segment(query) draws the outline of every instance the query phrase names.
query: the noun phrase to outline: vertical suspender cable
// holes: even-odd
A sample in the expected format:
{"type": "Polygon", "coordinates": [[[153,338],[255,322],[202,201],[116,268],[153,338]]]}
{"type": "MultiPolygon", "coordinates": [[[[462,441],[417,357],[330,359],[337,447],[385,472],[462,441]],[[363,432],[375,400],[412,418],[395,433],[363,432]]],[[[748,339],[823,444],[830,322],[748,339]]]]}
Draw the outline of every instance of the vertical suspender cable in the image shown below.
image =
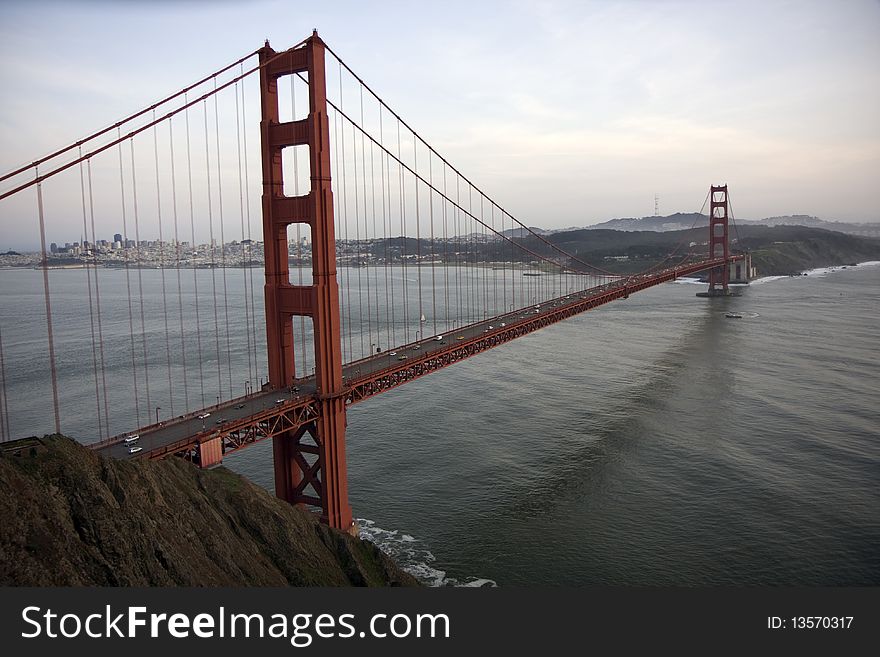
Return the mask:
{"type": "MultiPolygon", "coordinates": [[[[95,265],[94,274],[94,282],[98,337],[98,352],[102,384],[104,416],[104,425],[110,437],[110,423],[108,393],[106,378],[105,355],[103,332],[103,320],[98,270],[95,265]]],[[[90,159],[86,166],[88,180],[90,221],[93,245],[96,242],[96,236],[91,165],[90,159]]]]}
{"type": "Polygon", "coordinates": [[[456,297],[457,303],[456,328],[462,325],[462,306],[463,298],[461,286],[461,270],[462,266],[461,249],[461,237],[459,221],[460,209],[460,176],[456,176],[456,197],[454,219],[454,229],[456,241],[456,297]]]}
{"type": "Polygon", "coordinates": [[[429,150],[429,187],[428,191],[429,197],[430,244],[431,272],[432,304],[432,317],[433,335],[438,335],[437,324],[436,287],[435,259],[434,228],[434,223],[433,200],[434,196],[433,187],[433,166],[432,162],[433,158],[429,150]]]}
{"type": "MultiPolygon", "coordinates": [[[[162,295],[162,303],[165,338],[165,345],[168,379],[168,390],[169,404],[168,415],[174,418],[174,399],[170,344],[170,335],[168,321],[167,293],[165,269],[165,250],[164,235],[162,225],[161,200],[161,192],[158,156],[158,137],[157,126],[153,125],[155,175],[156,179],[157,215],[159,246],[159,261],[162,295]]],[[[152,117],[155,121],[155,109],[152,117]]]]}
{"type": "MultiPolygon", "coordinates": [[[[415,199],[416,241],[416,261],[418,277],[418,313],[419,317],[418,324],[419,328],[416,333],[419,337],[424,338],[423,331],[424,331],[423,320],[424,316],[422,292],[422,255],[420,225],[420,211],[419,182],[418,178],[414,175],[415,199]]],[[[418,172],[417,153],[417,142],[414,138],[413,143],[413,171],[418,172]]]]}
{"type": "MultiPolygon", "coordinates": [[[[251,324],[252,342],[254,349],[254,369],[251,379],[255,388],[259,374],[257,355],[257,314],[255,306],[254,273],[253,243],[251,239],[251,226],[249,186],[249,157],[247,145],[247,106],[245,100],[245,84],[243,80],[241,88],[242,102],[242,124],[244,128],[242,132],[242,141],[244,153],[244,166],[245,218],[247,229],[249,261],[248,259],[249,285],[248,295],[250,302],[252,322],[251,324]]],[[[243,63],[239,66],[243,73],[243,63]]]]}
{"type": "MultiPolygon", "coordinates": [[[[358,179],[358,164],[357,141],[355,134],[355,126],[352,124],[352,153],[353,175],[354,199],[355,246],[356,259],[353,263],[357,270],[357,278],[358,290],[357,295],[358,301],[359,333],[361,349],[360,358],[364,358],[363,305],[363,298],[364,290],[362,280],[362,268],[360,230],[360,193],[358,179]]],[[[367,307],[369,312],[369,298],[368,300],[367,307]]]]}
{"type": "Polygon", "coordinates": [[[447,221],[448,217],[447,184],[447,167],[445,161],[443,164],[443,189],[442,210],[443,232],[443,249],[444,253],[443,257],[444,281],[444,331],[448,331],[450,326],[449,317],[449,259],[448,248],[449,244],[448,227],[447,221]]]}
{"type": "Polygon", "coordinates": [[[371,190],[371,208],[373,232],[370,242],[371,261],[371,268],[373,272],[374,280],[374,296],[376,319],[376,346],[378,350],[381,344],[380,331],[381,322],[380,319],[379,290],[380,290],[378,269],[375,265],[378,254],[376,252],[376,241],[378,240],[375,184],[376,180],[375,169],[374,154],[375,148],[371,141],[370,148],[370,168],[371,190]]]}
{"type": "MultiPolygon", "coordinates": [[[[345,126],[343,121],[339,129],[342,154],[341,162],[342,168],[341,182],[342,190],[343,212],[340,218],[344,234],[345,247],[350,249],[350,244],[348,238],[348,214],[347,191],[348,182],[346,174],[346,155],[345,126]]],[[[349,343],[348,358],[354,361],[351,312],[351,295],[350,272],[351,267],[350,262],[345,269],[345,279],[346,297],[345,312],[347,319],[348,343],[349,343]]],[[[343,79],[342,68],[340,63],[339,74],[339,86],[340,94],[339,101],[341,111],[343,107],[343,79]]]]}
{"type": "MultiPolygon", "coordinates": [[[[342,163],[340,156],[340,143],[343,138],[339,129],[339,117],[337,111],[333,111],[333,131],[331,139],[334,145],[335,157],[331,158],[331,175],[336,184],[334,189],[341,190],[339,203],[334,203],[334,212],[336,243],[337,267],[342,267],[342,251],[344,247],[344,219],[343,214],[345,210],[344,200],[345,196],[344,180],[341,173],[342,163]]],[[[346,315],[348,290],[346,285],[343,281],[343,274],[338,272],[340,303],[340,339],[343,356],[343,362],[347,362],[347,341],[345,336],[350,324],[346,315]]]]}
{"type": "MultiPolygon", "coordinates": [[[[361,146],[361,168],[363,192],[364,244],[369,244],[368,234],[369,235],[367,190],[366,173],[366,165],[364,119],[363,96],[363,87],[361,84],[360,91],[361,146]]],[[[367,315],[368,337],[367,342],[370,346],[367,356],[372,353],[373,338],[372,329],[372,315],[370,269],[368,266],[366,274],[367,315]]],[[[367,257],[362,264],[371,266],[368,252],[367,257]]],[[[361,248],[359,243],[359,253],[361,248]]],[[[378,342],[378,336],[375,341],[378,342]]]]}
{"type": "MultiPolygon", "coordinates": [[[[139,389],[134,331],[134,323],[131,288],[128,245],[130,240],[127,228],[127,219],[124,180],[124,171],[122,149],[123,149],[121,140],[118,148],[120,179],[120,197],[124,239],[125,243],[123,248],[128,307],[129,326],[134,395],[137,427],[141,425],[140,416],[140,406],[139,389]]],[[[149,410],[146,414],[149,418],[149,410]]]]}
{"type": "MultiPolygon", "coordinates": [[[[488,302],[488,270],[487,263],[483,263],[482,269],[483,287],[483,317],[484,319],[491,315],[488,302]]],[[[485,196],[480,194],[480,218],[482,225],[479,230],[481,231],[483,238],[482,240],[481,249],[487,249],[489,243],[488,242],[485,224],[484,207],[485,196]]]]}
{"type": "MultiPolygon", "coordinates": [[[[386,203],[387,199],[386,194],[385,153],[380,149],[380,184],[382,196],[382,222],[383,228],[384,262],[385,306],[386,350],[396,346],[392,336],[393,327],[392,323],[390,301],[393,291],[389,284],[389,269],[390,265],[389,257],[388,215],[386,203]]],[[[379,104],[379,121],[380,143],[384,144],[384,135],[382,119],[382,108],[379,104]]]]}
{"type": "MultiPolygon", "coordinates": [[[[343,183],[341,172],[340,149],[339,112],[328,107],[328,113],[332,111],[333,115],[332,131],[330,140],[333,144],[335,152],[335,157],[331,157],[331,177],[334,182],[334,201],[339,198],[340,202],[334,202],[334,223],[336,243],[335,248],[335,253],[337,257],[337,268],[342,267],[343,237],[342,215],[344,208],[341,200],[344,195],[344,187],[340,193],[340,187],[343,183]]],[[[346,286],[343,282],[343,274],[338,271],[340,307],[340,338],[343,363],[347,362],[347,342],[345,338],[345,332],[349,325],[345,313],[347,306],[347,293],[346,286]]]]}
{"type": "Polygon", "coordinates": [[[213,97],[214,103],[215,135],[218,199],[218,210],[220,229],[220,245],[223,293],[227,364],[228,382],[230,397],[233,389],[232,376],[231,347],[229,329],[228,287],[227,282],[225,229],[224,220],[222,185],[222,169],[220,157],[219,114],[218,103],[216,90],[217,82],[214,77],[214,84],[215,92],[213,97]]]}
{"type": "Polygon", "coordinates": [[[131,171],[132,183],[133,213],[135,226],[136,251],[139,297],[142,338],[142,345],[144,368],[147,411],[147,420],[149,425],[150,413],[152,409],[149,378],[149,366],[147,354],[147,335],[145,321],[142,272],[143,264],[141,254],[141,241],[139,235],[139,214],[137,196],[134,138],[129,139],[132,167],[131,171]]]}
{"type": "Polygon", "coordinates": [[[209,229],[211,264],[210,264],[212,287],[213,309],[215,332],[215,345],[217,361],[218,391],[217,399],[218,403],[224,396],[223,392],[220,341],[220,334],[216,279],[216,240],[214,236],[213,217],[213,206],[211,180],[209,147],[208,126],[208,115],[207,100],[203,101],[206,166],[207,206],[209,229]]]}
{"type": "Polygon", "coordinates": [[[474,273],[476,264],[476,255],[474,245],[474,239],[475,235],[473,218],[473,205],[472,198],[473,186],[469,184],[468,189],[468,217],[466,220],[468,228],[468,232],[466,236],[466,242],[468,246],[468,264],[467,309],[467,323],[475,322],[476,314],[476,296],[475,277],[474,273]]]}
{"type": "MultiPolygon", "coordinates": [[[[242,166],[241,115],[238,82],[234,89],[235,94],[236,128],[237,162],[239,190],[239,203],[241,238],[241,264],[243,279],[242,293],[244,297],[246,328],[246,336],[248,363],[248,377],[252,376],[253,368],[253,360],[255,353],[251,340],[251,324],[250,307],[247,294],[248,281],[247,276],[247,265],[249,245],[247,241],[244,221],[245,217],[242,166]]],[[[250,393],[248,388],[245,393],[250,393]]]]}
{"type": "MultiPolygon", "coordinates": [[[[92,353],[96,408],[96,416],[99,439],[105,438],[104,425],[102,419],[100,389],[98,372],[97,339],[95,324],[91,278],[91,268],[87,262],[86,272],[88,295],[92,353]]],[[[84,167],[81,161],[79,167],[82,205],[83,234],[88,236],[87,221],[87,213],[85,192],[84,167]]],[[[96,262],[94,258],[91,264],[96,268],[96,262]]],[[[109,437],[109,429],[105,436],[109,437]]],[[[82,152],[81,146],[79,152],[80,156],[82,152]]]]}
{"type": "MultiPolygon", "coordinates": [[[[493,297],[493,308],[492,312],[493,316],[500,314],[498,310],[497,295],[497,274],[491,274],[492,279],[493,297]]],[[[497,232],[495,228],[495,204],[491,203],[490,208],[491,212],[492,232],[497,232]]],[[[493,234],[492,239],[492,245],[491,252],[492,262],[494,262],[496,257],[495,252],[496,237],[493,234]]],[[[489,271],[493,272],[496,271],[493,266],[489,271]]]]}
{"type": "MultiPolygon", "coordinates": [[[[44,214],[41,183],[36,183],[41,245],[41,258],[44,288],[44,296],[46,317],[51,379],[53,398],[55,433],[61,434],[56,364],[52,321],[50,292],[46,246],[44,214]]],[[[37,168],[34,174],[38,176],[37,168]]]]}
{"type": "Polygon", "coordinates": [[[383,113],[381,103],[379,109],[379,124],[381,148],[380,153],[380,161],[382,192],[383,218],[383,234],[385,246],[385,275],[386,297],[386,324],[388,335],[388,349],[397,346],[396,338],[393,267],[393,252],[389,247],[389,241],[393,239],[390,182],[390,159],[385,151],[383,113]]]}
{"type": "MultiPolygon", "coordinates": [[[[194,307],[195,305],[197,348],[197,357],[202,409],[206,406],[205,384],[204,375],[202,341],[201,333],[202,327],[199,305],[198,276],[198,269],[193,261],[194,307]]],[[[185,114],[187,159],[188,191],[192,254],[197,254],[197,247],[194,224],[194,210],[191,143],[189,117],[189,111],[187,107],[185,114]]]]}
{"type": "Polygon", "coordinates": [[[5,440],[11,440],[12,436],[10,424],[5,372],[5,360],[2,336],[0,332],[0,391],[3,391],[0,395],[0,429],[2,429],[5,440]]]}
{"type": "Polygon", "coordinates": [[[402,162],[400,130],[400,123],[398,120],[397,125],[397,152],[399,176],[398,175],[400,206],[400,216],[402,240],[402,248],[401,252],[402,258],[403,286],[403,306],[404,328],[404,343],[409,343],[409,339],[408,290],[407,265],[406,233],[405,210],[405,191],[403,167],[398,162],[402,162]]]}
{"type": "Polygon", "coordinates": [[[184,410],[188,413],[190,409],[187,372],[188,368],[186,353],[186,343],[184,327],[183,302],[181,274],[181,260],[176,190],[176,180],[173,131],[172,121],[170,118],[168,123],[169,129],[170,165],[172,202],[172,209],[175,249],[175,265],[177,285],[179,327],[180,335],[181,359],[180,361],[184,392],[184,410]]]}

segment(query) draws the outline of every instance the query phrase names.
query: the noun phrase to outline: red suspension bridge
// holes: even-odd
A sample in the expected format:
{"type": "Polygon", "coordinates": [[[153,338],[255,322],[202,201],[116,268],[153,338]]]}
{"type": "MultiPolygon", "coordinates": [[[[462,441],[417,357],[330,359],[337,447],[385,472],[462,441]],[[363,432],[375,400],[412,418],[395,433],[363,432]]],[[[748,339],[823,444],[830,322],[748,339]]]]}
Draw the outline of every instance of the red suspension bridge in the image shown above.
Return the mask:
{"type": "MultiPolygon", "coordinates": [[[[344,531],[353,527],[348,499],[345,445],[346,407],[551,324],[678,277],[709,271],[709,296],[727,295],[731,269],[743,256],[730,254],[728,233],[729,201],[726,186],[711,187],[708,195],[710,224],[706,252],[681,244],[640,274],[616,275],[563,250],[550,238],[537,234],[483,192],[404,121],[315,34],[288,50],[275,52],[269,44],[172,95],[104,129],[1,177],[0,200],[39,221],[46,365],[28,373],[49,380],[54,431],[60,433],[70,414],[89,417],[94,450],[119,458],[182,456],[206,468],[221,462],[224,455],[270,437],[273,441],[276,494],[284,500],[320,509],[322,520],[344,531]],[[84,273],[88,307],[59,321],[53,314],[54,246],[46,248],[46,223],[54,216],[68,222],[79,213],[81,241],[70,247],[84,273]],[[75,332],[88,365],[74,382],[66,378],[58,343],[75,332]],[[249,141],[260,145],[262,182],[261,211],[257,211],[250,157],[249,141]],[[247,89],[259,84],[261,114],[258,140],[247,110],[247,89]],[[119,221],[123,232],[108,245],[95,230],[102,221],[119,221]],[[93,391],[93,413],[77,402],[86,389],[93,391]],[[253,272],[264,266],[263,303],[253,272]],[[262,215],[262,231],[251,225],[262,215]]],[[[15,413],[16,348],[2,337],[25,321],[5,314],[0,320],[0,440],[22,437],[11,421],[15,413]]],[[[26,326],[29,335],[43,330],[26,326]]]]}

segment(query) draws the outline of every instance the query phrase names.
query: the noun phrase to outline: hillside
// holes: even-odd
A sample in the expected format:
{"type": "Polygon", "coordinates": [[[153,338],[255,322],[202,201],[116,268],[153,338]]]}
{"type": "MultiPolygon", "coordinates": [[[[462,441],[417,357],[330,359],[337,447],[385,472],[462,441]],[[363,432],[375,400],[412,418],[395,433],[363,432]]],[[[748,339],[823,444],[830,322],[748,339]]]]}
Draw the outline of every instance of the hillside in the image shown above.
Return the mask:
{"type": "MultiPolygon", "coordinates": [[[[859,237],[822,229],[797,226],[758,226],[750,225],[731,230],[732,247],[735,251],[749,250],[760,275],[786,275],[812,268],[880,259],[880,240],[859,237]]],[[[706,254],[707,229],[703,227],[690,230],[672,231],[637,231],[593,230],[583,229],[552,234],[546,238],[561,249],[576,256],[580,259],[614,272],[627,273],[641,271],[664,260],[678,245],[683,245],[668,262],[680,260],[688,251],[696,256],[706,254]]],[[[549,257],[558,256],[551,248],[536,238],[529,238],[524,240],[516,240],[531,250],[549,257]]]]}
{"type": "Polygon", "coordinates": [[[7,442],[0,451],[0,586],[368,586],[414,585],[418,583],[371,543],[328,528],[310,514],[277,499],[240,476],[225,469],[201,470],[179,459],[124,461],[107,460],[62,435],[29,440],[16,456],[7,442]]]}
{"type": "MultiPolygon", "coordinates": [[[[637,218],[618,218],[584,227],[592,230],[610,229],[624,231],[656,231],[660,232],[686,230],[692,227],[708,227],[708,215],[693,213],[675,213],[667,216],[653,216],[637,218]]],[[[855,223],[821,219],[807,215],[787,215],[763,218],[758,220],[736,219],[738,226],[796,226],[817,228],[866,237],[880,237],[880,222],[855,223]]]]}

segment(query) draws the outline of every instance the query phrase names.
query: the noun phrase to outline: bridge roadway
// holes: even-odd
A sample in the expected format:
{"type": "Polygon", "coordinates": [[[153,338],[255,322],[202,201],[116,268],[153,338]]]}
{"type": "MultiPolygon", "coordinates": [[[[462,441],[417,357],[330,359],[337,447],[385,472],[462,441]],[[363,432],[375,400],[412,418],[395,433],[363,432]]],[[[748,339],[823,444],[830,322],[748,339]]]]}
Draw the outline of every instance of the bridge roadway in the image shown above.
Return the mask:
{"type": "MultiPolygon", "coordinates": [[[[635,276],[567,295],[542,303],[468,325],[441,336],[433,336],[347,364],[343,368],[347,403],[354,403],[551,324],[650,287],[724,264],[721,258],[635,276]]],[[[314,418],[317,412],[315,382],[313,377],[308,377],[287,388],[264,390],[137,430],[140,452],[130,453],[124,434],[90,446],[101,454],[122,459],[142,457],[160,458],[170,454],[194,456],[196,445],[219,436],[223,438],[223,452],[228,453],[258,441],[295,428],[314,418]]],[[[742,257],[732,256],[731,261],[742,257]]]]}

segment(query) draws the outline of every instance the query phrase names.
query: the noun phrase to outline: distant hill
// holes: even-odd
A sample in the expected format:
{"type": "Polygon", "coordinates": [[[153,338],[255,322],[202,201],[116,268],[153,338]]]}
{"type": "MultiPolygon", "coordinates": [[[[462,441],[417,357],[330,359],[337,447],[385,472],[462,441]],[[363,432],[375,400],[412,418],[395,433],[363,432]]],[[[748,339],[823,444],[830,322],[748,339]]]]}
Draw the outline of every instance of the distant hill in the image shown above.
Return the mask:
{"type": "Polygon", "coordinates": [[[522,228],[505,229],[501,234],[507,237],[523,238],[528,236],[530,231],[535,234],[540,235],[546,235],[554,231],[550,231],[535,227],[529,227],[528,229],[522,228]]]}
{"type": "MultiPolygon", "coordinates": [[[[880,239],[866,238],[818,228],[786,225],[771,226],[761,225],[743,225],[731,231],[732,247],[734,251],[746,250],[750,252],[760,275],[786,275],[812,268],[880,259],[880,239]]],[[[706,225],[692,229],[675,231],[644,230],[640,231],[624,231],[604,229],[583,229],[557,233],[547,236],[548,241],[580,260],[617,273],[629,273],[641,271],[657,263],[679,261],[689,252],[694,257],[703,257],[707,251],[707,230],[706,225]],[[666,260],[674,252],[674,256],[666,260]]],[[[539,239],[530,237],[522,240],[516,240],[531,251],[552,259],[558,259],[558,253],[539,239]]],[[[582,267],[576,262],[567,263],[575,269],[582,267]]]]}
{"type": "Polygon", "coordinates": [[[708,216],[697,213],[675,213],[668,216],[654,216],[638,218],[620,218],[585,227],[590,230],[597,229],[608,229],[622,231],[647,231],[664,232],[682,230],[708,225],[708,216]]]}
{"type": "MultiPolygon", "coordinates": [[[[696,213],[676,213],[668,216],[653,216],[638,218],[619,218],[584,227],[589,230],[602,229],[610,229],[622,231],[649,231],[664,232],[684,230],[694,227],[704,227],[708,225],[708,216],[696,213]]],[[[880,222],[866,223],[852,223],[824,220],[808,215],[787,215],[770,217],[757,220],[736,219],[736,223],[741,226],[757,225],[768,226],[778,226],[782,225],[812,227],[866,237],[880,237],[880,222]]]]}

